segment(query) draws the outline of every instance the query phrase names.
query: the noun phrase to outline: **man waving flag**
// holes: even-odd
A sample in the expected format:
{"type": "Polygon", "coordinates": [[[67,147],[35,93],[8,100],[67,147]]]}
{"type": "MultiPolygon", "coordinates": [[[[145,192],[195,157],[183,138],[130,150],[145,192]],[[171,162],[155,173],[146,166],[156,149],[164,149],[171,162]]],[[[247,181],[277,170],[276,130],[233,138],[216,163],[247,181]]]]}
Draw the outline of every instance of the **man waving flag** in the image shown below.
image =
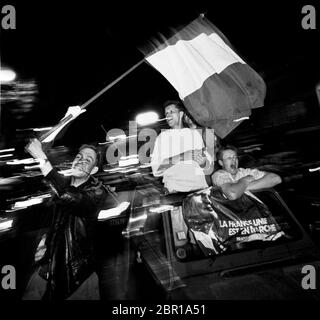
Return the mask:
{"type": "Polygon", "coordinates": [[[199,125],[215,129],[215,133],[222,138],[226,136],[241,123],[241,119],[250,116],[251,109],[263,106],[266,90],[264,81],[232,48],[231,44],[224,36],[211,22],[202,15],[168,38],[161,36],[161,40],[152,40],[147,46],[148,48],[141,49],[145,56],[146,60],[166,78],[178,92],[181,99],[190,113],[199,125]]]}

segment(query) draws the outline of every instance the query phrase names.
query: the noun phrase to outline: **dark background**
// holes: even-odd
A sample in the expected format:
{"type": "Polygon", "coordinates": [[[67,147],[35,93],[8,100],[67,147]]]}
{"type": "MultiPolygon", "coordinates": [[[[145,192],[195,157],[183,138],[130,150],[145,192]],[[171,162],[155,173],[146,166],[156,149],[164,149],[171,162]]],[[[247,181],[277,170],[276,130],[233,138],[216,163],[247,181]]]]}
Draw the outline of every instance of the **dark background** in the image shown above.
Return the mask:
{"type": "MultiPolygon", "coordinates": [[[[1,61],[3,66],[7,66],[17,71],[18,79],[25,81],[35,80],[39,89],[32,110],[24,113],[18,120],[6,104],[2,104],[2,127],[10,127],[11,131],[22,128],[51,126],[58,122],[66,111],[68,106],[81,104],[144,57],[137,48],[158,32],[166,32],[169,27],[175,27],[195,19],[201,12],[223,32],[246,61],[264,77],[268,90],[264,110],[278,104],[282,105],[294,101],[314,91],[315,84],[319,81],[320,54],[318,46],[320,31],[319,21],[316,30],[304,30],[301,25],[303,6],[312,3],[303,1],[272,1],[238,2],[212,0],[207,2],[201,1],[182,2],[174,1],[167,2],[159,1],[142,2],[138,1],[122,2],[112,1],[60,2],[56,1],[40,2],[31,1],[20,3],[10,1],[2,4],[13,4],[16,9],[16,30],[1,30],[1,61]]],[[[91,105],[86,113],[74,122],[63,139],[63,144],[71,144],[76,140],[80,142],[104,140],[104,133],[101,128],[101,124],[108,129],[128,126],[128,120],[133,120],[136,114],[145,109],[161,110],[161,105],[165,100],[178,97],[175,91],[160,74],[147,64],[143,64],[91,105]]],[[[314,5],[320,17],[320,3],[315,1],[314,5]]],[[[241,131],[242,123],[237,130],[241,131]]]]}

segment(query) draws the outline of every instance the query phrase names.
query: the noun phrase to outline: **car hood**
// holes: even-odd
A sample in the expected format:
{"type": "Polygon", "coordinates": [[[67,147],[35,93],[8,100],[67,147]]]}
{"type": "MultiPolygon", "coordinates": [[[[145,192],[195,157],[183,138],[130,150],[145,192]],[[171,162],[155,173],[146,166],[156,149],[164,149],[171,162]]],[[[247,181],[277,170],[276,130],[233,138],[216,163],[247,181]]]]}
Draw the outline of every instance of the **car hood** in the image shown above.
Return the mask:
{"type": "Polygon", "coordinates": [[[183,279],[184,286],[173,291],[171,298],[176,299],[233,300],[311,300],[320,300],[320,282],[316,276],[316,289],[303,289],[301,282],[303,277],[307,275],[302,273],[303,266],[308,265],[313,265],[316,270],[316,274],[320,272],[320,261],[313,261],[313,262],[269,269],[257,272],[252,272],[245,274],[238,275],[233,272],[233,276],[225,277],[215,274],[209,274],[183,279]]]}

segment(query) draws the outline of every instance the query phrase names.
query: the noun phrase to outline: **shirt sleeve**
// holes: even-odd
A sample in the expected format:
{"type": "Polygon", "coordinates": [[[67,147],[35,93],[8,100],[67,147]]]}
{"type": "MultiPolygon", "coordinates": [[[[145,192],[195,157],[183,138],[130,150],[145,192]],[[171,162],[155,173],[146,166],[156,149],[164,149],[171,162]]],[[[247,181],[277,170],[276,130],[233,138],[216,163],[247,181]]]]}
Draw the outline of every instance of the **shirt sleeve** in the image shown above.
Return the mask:
{"type": "Polygon", "coordinates": [[[261,171],[257,169],[253,169],[247,168],[248,169],[244,169],[244,173],[246,173],[242,176],[245,176],[249,175],[253,176],[255,180],[257,180],[261,178],[265,175],[265,172],[263,171],[261,171]]]}
{"type": "Polygon", "coordinates": [[[220,170],[216,172],[215,172],[212,177],[213,184],[220,187],[221,186],[224,184],[229,183],[233,183],[233,182],[230,176],[226,171],[220,170]]]}
{"type": "Polygon", "coordinates": [[[53,168],[47,175],[45,178],[46,181],[48,181],[52,188],[59,197],[70,184],[70,178],[64,177],[63,175],[59,174],[55,168],[53,168]]]}

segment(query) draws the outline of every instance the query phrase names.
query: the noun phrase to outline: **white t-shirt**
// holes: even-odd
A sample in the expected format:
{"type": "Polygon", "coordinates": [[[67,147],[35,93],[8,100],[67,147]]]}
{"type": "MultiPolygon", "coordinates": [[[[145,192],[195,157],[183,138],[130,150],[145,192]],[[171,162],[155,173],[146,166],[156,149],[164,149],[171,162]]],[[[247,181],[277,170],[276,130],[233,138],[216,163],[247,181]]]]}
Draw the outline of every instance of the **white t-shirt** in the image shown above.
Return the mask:
{"type": "Polygon", "coordinates": [[[165,159],[167,159],[191,150],[201,150],[205,148],[203,141],[202,136],[197,129],[183,128],[181,129],[169,129],[160,133],[155,142],[155,143],[151,158],[151,165],[154,176],[163,176],[163,182],[166,188],[171,192],[185,192],[202,189],[208,187],[203,170],[198,163],[192,160],[183,160],[162,172],[158,169],[165,159]]]}

